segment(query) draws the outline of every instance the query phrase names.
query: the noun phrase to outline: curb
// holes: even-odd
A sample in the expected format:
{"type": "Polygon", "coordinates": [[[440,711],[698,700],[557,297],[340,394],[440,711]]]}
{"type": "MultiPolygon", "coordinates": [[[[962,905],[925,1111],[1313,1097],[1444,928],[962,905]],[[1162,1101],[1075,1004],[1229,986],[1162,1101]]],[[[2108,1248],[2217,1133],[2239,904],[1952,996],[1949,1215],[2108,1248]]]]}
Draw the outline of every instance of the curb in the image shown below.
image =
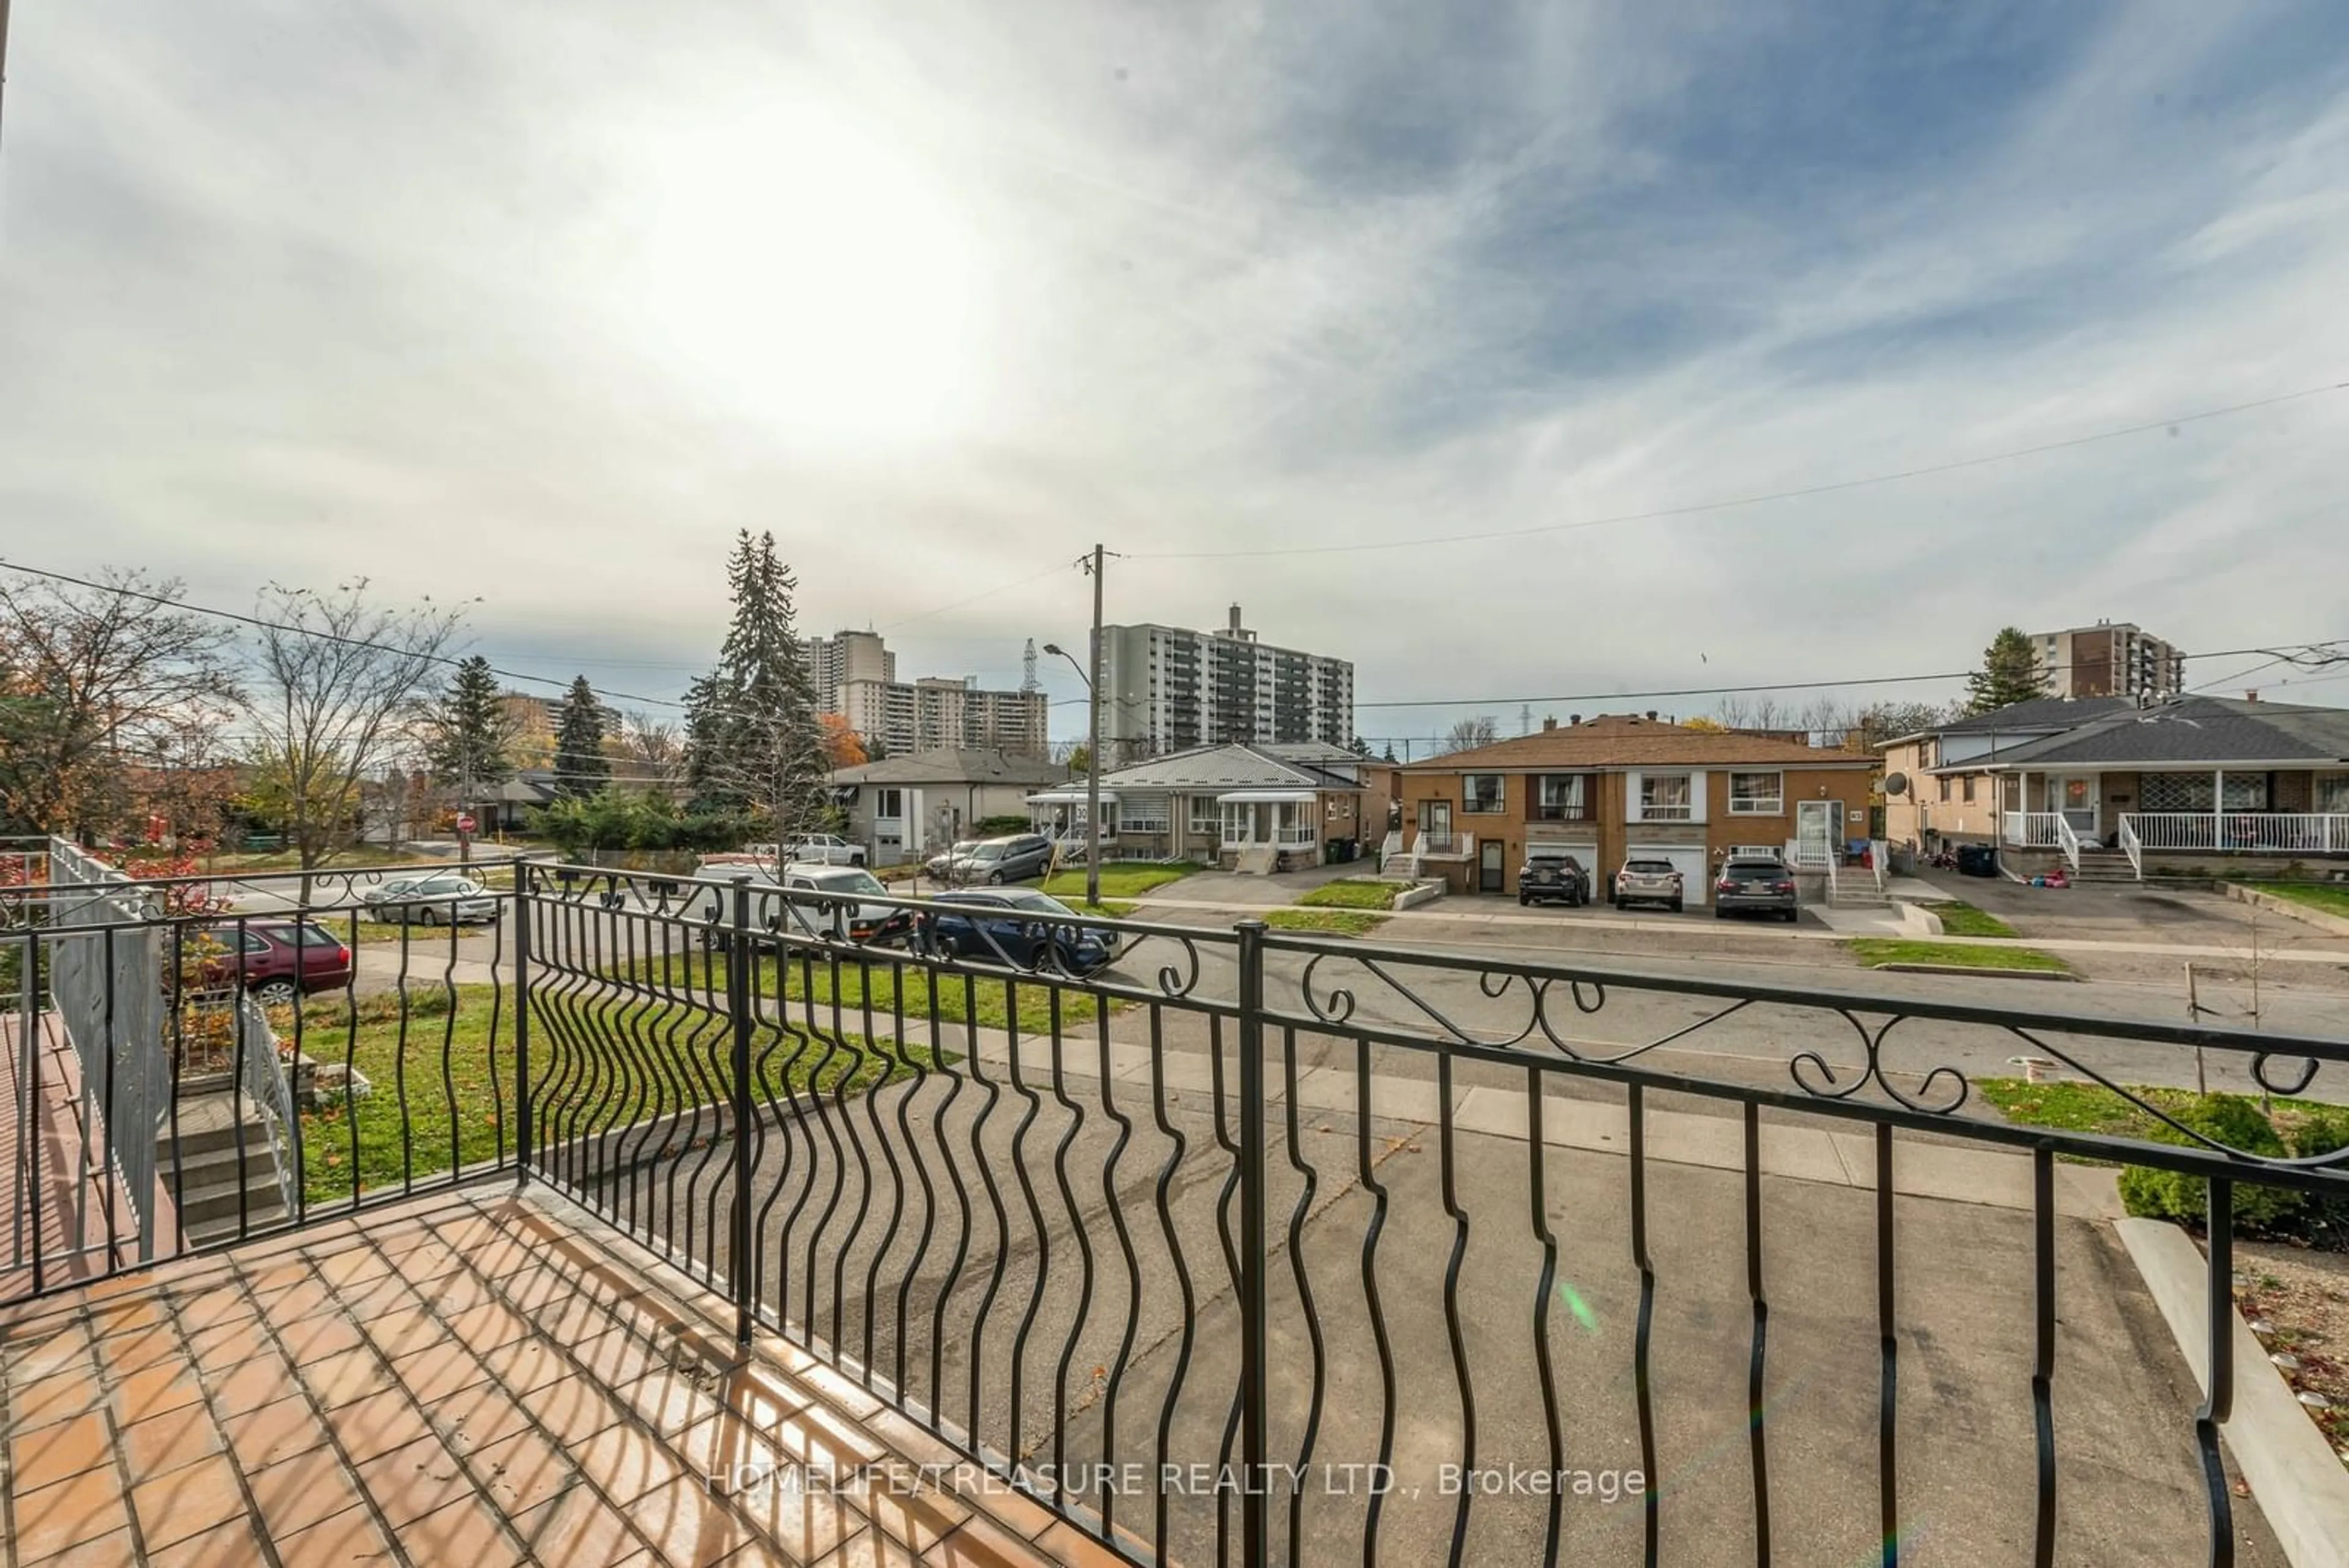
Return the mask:
{"type": "Polygon", "coordinates": [[[2349,919],[2238,883],[2222,884],[2226,898],[2278,914],[2334,935],[2349,936],[2349,919]]]}
{"type": "Polygon", "coordinates": [[[1889,972],[2070,982],[2077,981],[2080,977],[2073,971],[1910,962],[1889,962],[1867,966],[1867,972],[1889,972]]]}
{"type": "MultiPolygon", "coordinates": [[[[2235,1388],[2232,1411],[2221,1432],[2243,1478],[2294,1568],[2330,1568],[2349,1559],[2349,1473],[2280,1375],[2267,1367],[2266,1353],[2236,1312],[2230,1311],[2235,1388]]],[[[2127,1218],[2116,1221],[2116,1230],[2159,1308],[2199,1386],[2208,1389],[2207,1260],[2189,1235],[2170,1221],[2127,1218]]]]}

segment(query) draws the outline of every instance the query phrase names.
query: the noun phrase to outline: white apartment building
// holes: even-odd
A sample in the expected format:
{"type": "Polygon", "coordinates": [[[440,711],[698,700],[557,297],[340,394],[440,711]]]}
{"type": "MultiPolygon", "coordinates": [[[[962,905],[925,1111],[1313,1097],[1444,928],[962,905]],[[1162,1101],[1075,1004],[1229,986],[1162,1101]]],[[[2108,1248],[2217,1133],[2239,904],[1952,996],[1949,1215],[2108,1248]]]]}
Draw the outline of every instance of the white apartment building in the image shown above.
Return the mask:
{"type": "Polygon", "coordinates": [[[1103,735],[1113,765],[1204,745],[1316,742],[1340,748],[1350,745],[1354,732],[1353,668],[1350,661],[1265,644],[1243,624],[1241,607],[1234,605],[1226,627],[1208,633],[1153,624],[1104,628],[1103,735]]]}
{"type": "Polygon", "coordinates": [[[2178,697],[2183,689],[2184,654],[2174,645],[2144,632],[2135,624],[2099,622],[2095,626],[2033,634],[2030,639],[2035,665],[2051,696],[2066,698],[2122,697],[2158,701],[2178,697]]]}
{"type": "Polygon", "coordinates": [[[895,654],[887,650],[880,635],[870,631],[840,630],[830,637],[810,637],[803,643],[819,712],[844,712],[841,689],[849,681],[893,682],[896,680],[895,654]]]}

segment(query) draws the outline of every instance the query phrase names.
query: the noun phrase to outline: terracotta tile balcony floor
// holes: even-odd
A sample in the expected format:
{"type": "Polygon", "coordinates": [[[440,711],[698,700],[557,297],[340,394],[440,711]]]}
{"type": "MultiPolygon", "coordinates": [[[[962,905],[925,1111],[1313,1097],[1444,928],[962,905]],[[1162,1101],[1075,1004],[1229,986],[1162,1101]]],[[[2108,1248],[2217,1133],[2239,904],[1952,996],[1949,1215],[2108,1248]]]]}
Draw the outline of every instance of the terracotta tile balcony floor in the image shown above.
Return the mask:
{"type": "Polygon", "coordinates": [[[955,1455],[916,1425],[797,1348],[766,1335],[746,1355],[733,1344],[731,1308],[577,1210],[502,1188],[443,1194],[0,1310],[0,1428],[5,1434],[0,1539],[13,1565],[457,1564],[821,1564],[843,1568],[1108,1563],[1109,1555],[1029,1500],[944,1470],[955,1455]]]}

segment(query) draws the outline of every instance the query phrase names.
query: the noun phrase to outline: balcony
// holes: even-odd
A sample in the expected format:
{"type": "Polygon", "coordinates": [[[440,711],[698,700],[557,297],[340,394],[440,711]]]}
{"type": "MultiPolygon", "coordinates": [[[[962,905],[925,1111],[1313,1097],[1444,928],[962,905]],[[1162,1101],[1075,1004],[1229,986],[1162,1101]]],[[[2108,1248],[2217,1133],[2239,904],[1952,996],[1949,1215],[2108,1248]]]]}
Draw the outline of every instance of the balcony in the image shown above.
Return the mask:
{"type": "MultiPolygon", "coordinates": [[[[2198,1421],[2185,1360],[2141,1334],[2150,1300],[2126,1298],[2099,1225],[2114,1211],[2113,1178],[2061,1154],[2341,1193],[2347,1154],[2302,1168],[2251,1151],[2138,1144],[1981,1119],[1956,1065],[2024,1031],[2065,1070],[2125,1085],[2167,1080],[2199,1046],[2215,1085],[2251,1086],[2257,1063],[2308,1062],[2324,1099],[2349,1041],[1676,972],[1291,933],[1056,919],[988,925],[915,899],[896,946],[829,936],[823,898],[770,928],[727,885],[526,867],[493,929],[361,932],[351,886],[315,888],[311,919],[360,937],[352,972],[234,1046],[365,1068],[372,1094],[318,1093],[285,1123],[289,1209],[192,1246],[160,1199],[187,1192],[201,1165],[167,1135],[148,1183],[153,1246],[132,1262],[86,1248],[65,1273],[51,1225],[20,1231],[0,1320],[12,1548],[28,1566],[66,1550],[98,1562],[347,1563],[1217,1563],[1589,1560],[1750,1563],[1764,1529],[1783,1563],[1876,1562],[1924,1529],[1951,1562],[2094,1559],[2124,1538],[2147,1561],[2187,1561],[2266,1530],[2215,1460],[2226,1408],[2198,1421]],[[1542,1491],[1458,1484],[1511,1471],[1567,1479],[1542,1491]]],[[[69,1052],[118,1064],[67,1143],[76,1172],[118,1172],[137,1134],[119,1078],[172,1047],[129,1029],[122,992],[69,1052]]],[[[204,919],[51,927],[36,900],[0,901],[16,978],[36,982],[77,943],[185,942],[204,919]]],[[[2225,1296],[2234,1242],[2221,1201],[2200,1285],[2225,1296]]],[[[2271,1376],[2221,1334],[2210,1352],[2230,1377],[2271,1376]]],[[[164,1076],[160,1127],[185,1121],[185,1083],[164,1076]]],[[[277,1158],[266,1137],[231,1156],[234,1168],[277,1158]]]]}
{"type": "Polygon", "coordinates": [[[2125,814],[2120,820],[2133,829],[2144,849],[2150,851],[2204,851],[2268,855],[2349,855],[2349,814],[2305,814],[2230,811],[2218,812],[2125,814]]]}

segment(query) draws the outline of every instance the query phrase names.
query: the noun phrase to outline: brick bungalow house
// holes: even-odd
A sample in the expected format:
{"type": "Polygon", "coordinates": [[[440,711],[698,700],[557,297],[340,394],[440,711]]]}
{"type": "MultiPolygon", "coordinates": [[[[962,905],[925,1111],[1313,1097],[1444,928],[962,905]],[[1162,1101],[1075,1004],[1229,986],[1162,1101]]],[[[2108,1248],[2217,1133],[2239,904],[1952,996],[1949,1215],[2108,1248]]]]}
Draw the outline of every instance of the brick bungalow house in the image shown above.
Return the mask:
{"type": "Polygon", "coordinates": [[[1801,867],[1819,867],[1866,832],[1878,760],[1873,754],[1832,751],[1779,738],[1695,729],[1642,715],[1603,715],[1561,726],[1548,720],[1537,732],[1400,768],[1402,846],[1423,875],[1442,877],[1454,892],[1516,893],[1518,869],[1530,846],[1561,849],[1604,875],[1634,851],[1671,860],[1682,872],[1693,904],[1709,895],[1713,871],[1733,847],[1764,848],[1801,867]]]}

